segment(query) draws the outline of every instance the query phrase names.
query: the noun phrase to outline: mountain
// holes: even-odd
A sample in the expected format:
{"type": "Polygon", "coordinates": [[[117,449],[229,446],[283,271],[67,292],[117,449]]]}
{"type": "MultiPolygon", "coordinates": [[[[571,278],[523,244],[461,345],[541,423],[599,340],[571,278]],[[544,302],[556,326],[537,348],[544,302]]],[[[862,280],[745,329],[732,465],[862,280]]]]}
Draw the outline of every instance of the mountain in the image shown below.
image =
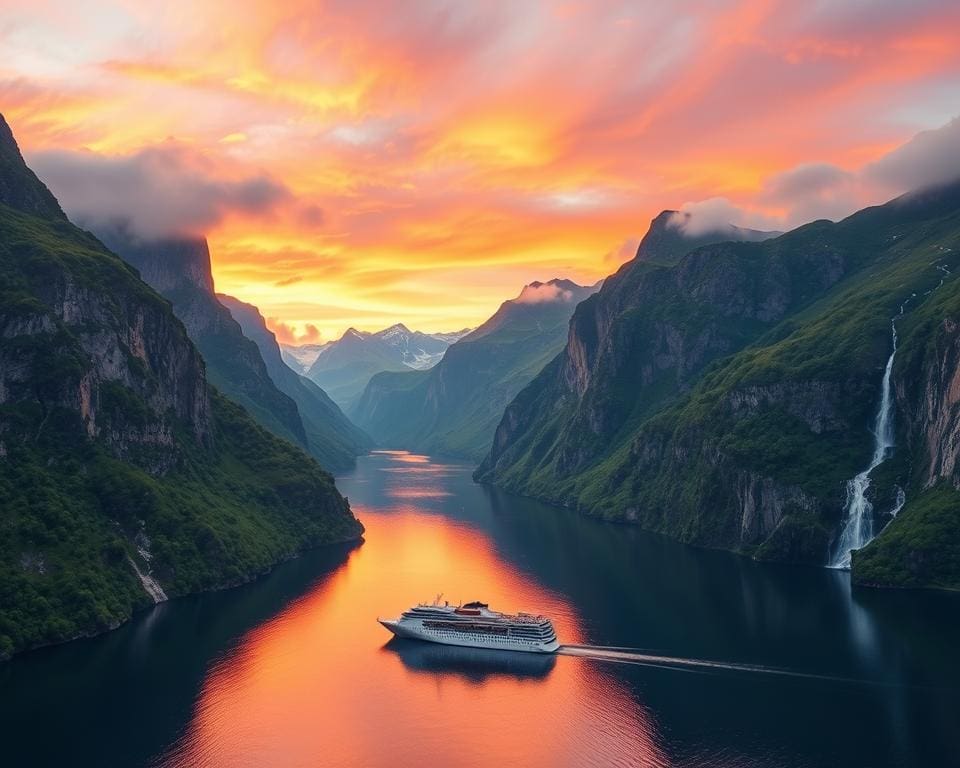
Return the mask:
{"type": "Polygon", "coordinates": [[[394,351],[404,365],[417,370],[429,369],[438,363],[449,346],[463,336],[470,332],[470,328],[450,333],[427,334],[417,331],[411,331],[401,322],[390,327],[370,335],[371,339],[381,342],[394,351]]]}
{"type": "Polygon", "coordinates": [[[960,188],[960,184],[907,196],[860,212],[837,224],[821,220],[764,242],[707,244],[666,265],[638,258],[625,265],[575,311],[565,348],[507,408],[476,479],[611,519],[632,522],[695,544],[731,549],[765,559],[824,564],[836,546],[843,523],[846,483],[867,467],[875,447],[872,427],[880,402],[881,382],[891,350],[891,318],[897,316],[898,349],[891,372],[895,401],[895,446],[892,456],[873,473],[869,495],[880,527],[898,507],[899,489],[906,493],[906,505],[874,542],[853,556],[854,579],[870,583],[960,587],[960,468],[958,464],[960,393],[955,343],[960,325],[960,283],[954,277],[960,251],[960,188]]]}
{"type": "Polygon", "coordinates": [[[23,162],[6,122],[0,117],[0,529],[0,656],[113,628],[139,609],[172,596],[238,584],[311,545],[358,539],[363,530],[329,476],[306,454],[262,429],[245,412],[209,385],[203,359],[169,304],[139,277],[136,271],[89,234],[70,224],[49,192],[23,162]]]}
{"type": "Polygon", "coordinates": [[[325,467],[332,470],[346,469],[354,465],[356,456],[366,452],[374,446],[371,438],[349,421],[339,408],[320,387],[294,371],[283,362],[280,349],[275,336],[267,327],[264,318],[256,307],[224,294],[217,294],[220,303],[226,306],[241,328],[244,336],[257,344],[271,379],[278,388],[296,402],[305,430],[310,452],[325,467]]]}
{"type": "MultiPolygon", "coordinates": [[[[465,328],[452,332],[442,332],[429,334],[432,338],[446,343],[448,346],[455,343],[462,338],[472,332],[473,329],[469,328],[465,328]]],[[[430,366],[421,366],[422,368],[431,367],[437,363],[440,359],[437,359],[432,362],[430,366]]]]}
{"type": "Polygon", "coordinates": [[[775,231],[765,231],[743,228],[730,224],[710,226],[701,231],[693,228],[694,218],[690,213],[671,210],[665,210],[652,220],[650,227],[639,245],[636,256],[637,260],[667,265],[674,263],[691,251],[703,246],[727,241],[758,242],[770,239],[784,233],[775,231]]]}
{"type": "Polygon", "coordinates": [[[319,344],[312,344],[296,345],[280,344],[280,351],[283,362],[297,373],[302,375],[306,373],[322,352],[325,349],[329,346],[330,342],[319,344]]]}
{"type": "Polygon", "coordinates": [[[547,283],[535,282],[525,286],[517,298],[505,302],[485,323],[450,346],[440,363],[428,371],[382,372],[372,378],[351,413],[352,418],[384,446],[466,458],[479,461],[489,448],[494,431],[505,406],[563,346],[570,318],[577,303],[596,291],[598,286],[584,287],[567,280],[552,280],[547,283]]]}
{"type": "Polygon", "coordinates": [[[383,371],[405,372],[411,370],[425,370],[438,363],[452,342],[468,331],[440,334],[429,334],[409,330],[404,324],[397,324],[375,333],[365,332],[350,328],[336,341],[324,346],[304,374],[320,386],[343,408],[349,410],[363,391],[372,376],[383,371]]]}

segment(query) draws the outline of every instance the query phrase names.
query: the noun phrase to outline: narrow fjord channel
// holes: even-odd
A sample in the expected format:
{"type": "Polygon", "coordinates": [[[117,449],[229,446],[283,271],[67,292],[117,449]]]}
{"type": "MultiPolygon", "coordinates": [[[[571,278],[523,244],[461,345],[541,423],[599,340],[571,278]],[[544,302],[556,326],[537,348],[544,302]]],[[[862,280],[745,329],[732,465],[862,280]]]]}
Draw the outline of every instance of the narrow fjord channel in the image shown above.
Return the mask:
{"type": "Polygon", "coordinates": [[[629,527],[608,525],[473,484],[468,466],[402,453],[381,453],[362,458],[356,471],[337,480],[368,530],[363,545],[314,551],[237,590],[165,602],[113,633],[31,653],[0,666],[0,760],[8,766],[152,766],[163,768],[262,766],[615,766],[947,766],[960,754],[960,667],[960,595],[851,590],[847,572],[826,569],[765,566],[727,553],[698,550],[629,527]],[[553,618],[565,652],[556,656],[485,651],[394,641],[375,621],[442,592],[450,601],[484,600],[496,608],[540,611],[553,618]]]}

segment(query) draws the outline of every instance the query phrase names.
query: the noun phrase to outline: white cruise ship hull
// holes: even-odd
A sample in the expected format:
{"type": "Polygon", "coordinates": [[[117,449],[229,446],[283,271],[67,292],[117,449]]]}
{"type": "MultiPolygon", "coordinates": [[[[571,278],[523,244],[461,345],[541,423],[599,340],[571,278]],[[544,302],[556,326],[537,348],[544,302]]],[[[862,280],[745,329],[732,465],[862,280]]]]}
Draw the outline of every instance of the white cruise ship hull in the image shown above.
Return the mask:
{"type": "Polygon", "coordinates": [[[424,626],[423,621],[416,619],[407,619],[397,620],[377,619],[383,626],[399,638],[413,639],[449,645],[488,649],[494,649],[535,653],[555,653],[559,647],[559,642],[555,639],[546,643],[537,640],[504,636],[493,636],[450,629],[436,629],[424,626]]]}

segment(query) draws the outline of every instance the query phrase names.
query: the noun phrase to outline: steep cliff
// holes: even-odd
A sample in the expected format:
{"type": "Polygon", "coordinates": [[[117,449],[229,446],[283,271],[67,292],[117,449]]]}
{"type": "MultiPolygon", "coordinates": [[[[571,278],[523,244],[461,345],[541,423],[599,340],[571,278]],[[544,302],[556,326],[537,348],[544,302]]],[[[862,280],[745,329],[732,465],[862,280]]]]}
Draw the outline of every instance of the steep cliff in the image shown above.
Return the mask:
{"type": "Polygon", "coordinates": [[[478,462],[488,449],[497,423],[506,405],[563,346],[570,315],[578,303],[595,291],[597,287],[584,287],[567,280],[552,280],[546,283],[535,282],[525,287],[518,297],[507,301],[482,325],[448,348],[441,362],[428,371],[384,372],[373,377],[350,415],[382,445],[470,459],[478,462]]]}
{"type": "MultiPolygon", "coordinates": [[[[930,311],[937,322],[951,322],[949,311],[934,311],[952,290],[949,279],[934,291],[956,258],[960,189],[953,187],[902,199],[861,212],[840,223],[817,222],[763,243],[725,243],[698,248],[670,265],[637,260],[626,265],[574,313],[565,350],[508,406],[477,478],[612,519],[628,520],[694,543],[749,552],[763,558],[823,563],[836,535],[843,506],[845,481],[865,467],[871,448],[869,424],[878,404],[880,376],[889,351],[889,323],[904,301],[915,295],[903,318],[904,348],[895,370],[899,392],[906,386],[902,361],[929,342],[929,333],[907,333],[930,311]]],[[[873,490],[881,513],[893,509],[896,486],[913,488],[919,477],[903,449],[884,465],[873,490]]],[[[937,415],[912,420],[932,427],[937,446],[947,441],[942,456],[948,458],[957,413],[937,407],[937,415]]],[[[898,420],[898,442],[917,444],[927,426],[908,427],[898,420]]],[[[934,388],[946,386],[947,371],[934,388]]]]}
{"type": "Polygon", "coordinates": [[[305,429],[310,453],[325,467],[332,471],[347,469],[355,465],[356,456],[366,453],[373,445],[371,438],[349,421],[339,408],[319,386],[290,369],[282,359],[280,349],[274,334],[267,328],[265,320],[256,307],[224,294],[217,294],[220,303],[226,306],[240,325],[244,335],[257,344],[269,375],[276,386],[296,402],[305,429]]]}
{"type": "Polygon", "coordinates": [[[329,477],[307,455],[262,430],[244,412],[207,385],[204,362],[168,303],[143,282],[134,270],[89,234],[73,226],[22,161],[5,123],[0,125],[0,346],[0,657],[29,648],[106,630],[127,619],[134,610],[175,595],[239,583],[310,545],[358,538],[362,529],[329,477]]]}
{"type": "Polygon", "coordinates": [[[55,220],[65,220],[66,217],[56,199],[49,190],[26,165],[11,130],[2,115],[0,115],[0,203],[25,213],[55,220]]]}
{"type": "Polygon", "coordinates": [[[203,356],[210,381],[225,394],[239,403],[270,431],[304,448],[308,447],[307,435],[297,405],[291,397],[280,390],[270,377],[258,346],[244,335],[240,326],[228,309],[219,302],[215,294],[208,247],[204,239],[176,238],[143,241],[122,228],[101,228],[95,232],[107,246],[139,271],[141,278],[172,303],[175,314],[184,323],[189,336],[203,356]]]}

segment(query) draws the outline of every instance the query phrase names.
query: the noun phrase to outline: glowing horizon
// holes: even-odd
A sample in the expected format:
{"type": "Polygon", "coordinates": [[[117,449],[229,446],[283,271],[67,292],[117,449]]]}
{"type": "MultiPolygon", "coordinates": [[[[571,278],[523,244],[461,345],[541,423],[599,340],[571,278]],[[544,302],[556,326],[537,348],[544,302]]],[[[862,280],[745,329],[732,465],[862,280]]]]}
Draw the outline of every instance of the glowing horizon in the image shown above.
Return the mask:
{"type": "Polygon", "coordinates": [[[941,171],[959,136],[960,6],[950,2],[793,4],[753,0],[666,4],[545,2],[468,5],[421,1],[400,12],[387,3],[248,3],[242,13],[221,0],[156,10],[130,0],[50,1],[0,9],[0,105],[27,158],[72,214],[128,216],[145,234],[188,233],[208,236],[217,289],[258,306],[282,340],[331,340],[350,326],[371,332],[401,321],[412,329],[436,332],[477,326],[526,283],[560,277],[592,285],[630,258],[649,221],[664,208],[684,208],[704,220],[781,230],[818,217],[836,218],[893,196],[941,171]],[[73,197],[71,179],[97,173],[102,194],[73,197]]]}

